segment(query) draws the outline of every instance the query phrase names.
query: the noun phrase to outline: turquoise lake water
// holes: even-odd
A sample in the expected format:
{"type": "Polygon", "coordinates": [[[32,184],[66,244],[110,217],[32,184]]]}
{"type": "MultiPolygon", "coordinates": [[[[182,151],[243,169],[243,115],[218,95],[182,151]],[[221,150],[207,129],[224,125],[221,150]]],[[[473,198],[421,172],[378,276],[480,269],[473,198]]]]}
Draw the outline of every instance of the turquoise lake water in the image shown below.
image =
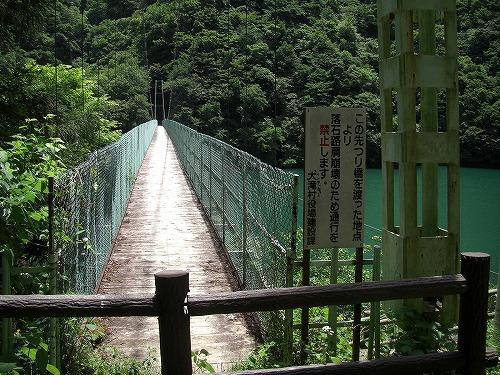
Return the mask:
{"type": "MultiPolygon", "coordinates": [[[[473,168],[461,168],[460,177],[461,225],[461,234],[460,245],[461,251],[477,251],[486,252],[492,255],[492,261],[491,270],[497,273],[500,254],[500,170],[493,170],[473,168]]],[[[366,177],[365,194],[365,224],[371,227],[380,228],[382,220],[381,213],[382,198],[381,193],[381,169],[369,169],[366,177]]],[[[446,183],[446,167],[440,167],[439,172],[439,226],[446,229],[446,183]]],[[[302,225],[303,169],[292,169],[287,171],[300,174],[299,201],[299,224],[302,225]]],[[[377,234],[378,232],[367,227],[365,233],[365,239],[377,234]]],[[[418,215],[420,223],[421,213],[419,209],[418,215]]],[[[396,193],[396,208],[398,203],[398,197],[396,193]]],[[[396,209],[396,223],[399,216],[396,209]]]]}

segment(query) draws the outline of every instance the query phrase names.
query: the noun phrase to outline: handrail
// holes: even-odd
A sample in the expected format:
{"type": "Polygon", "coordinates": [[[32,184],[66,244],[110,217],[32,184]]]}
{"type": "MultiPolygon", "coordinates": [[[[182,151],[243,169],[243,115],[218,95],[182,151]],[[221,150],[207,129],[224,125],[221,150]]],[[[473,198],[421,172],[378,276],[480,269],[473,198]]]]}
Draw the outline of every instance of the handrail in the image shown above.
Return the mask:
{"type": "Polygon", "coordinates": [[[405,375],[419,374],[430,372],[441,372],[453,370],[461,370],[465,367],[466,360],[464,355],[458,351],[452,351],[444,353],[433,353],[420,355],[400,357],[392,357],[363,362],[349,362],[337,364],[298,366],[297,367],[276,369],[243,371],[224,375],[298,375],[302,374],[317,375],[342,375],[346,374],[353,375],[392,375],[390,374],[405,375]]]}
{"type": "MultiPolygon", "coordinates": [[[[293,308],[356,304],[366,302],[413,298],[420,298],[456,294],[461,294],[467,290],[467,284],[463,275],[452,275],[400,280],[367,282],[362,284],[340,284],[321,286],[263,289],[203,295],[188,295],[186,306],[190,316],[196,316],[278,310],[293,308]]],[[[0,318],[19,317],[47,317],[136,316],[158,316],[159,308],[154,294],[128,295],[99,295],[8,295],[0,297],[0,318]]]]}
{"type": "Polygon", "coordinates": [[[189,316],[244,312],[338,304],[353,304],[380,300],[432,297],[461,293],[457,351],[427,354],[418,356],[388,358],[373,361],[335,365],[319,365],[241,372],[233,375],[346,374],[406,374],[441,371],[455,369],[466,375],[484,374],[485,367],[494,366],[499,361],[496,353],[487,353],[485,345],[486,339],[489,266],[489,255],[480,253],[464,253],[462,257],[462,274],[457,275],[428,277],[405,280],[379,281],[361,284],[341,284],[317,287],[279,288],[264,290],[244,291],[201,296],[188,296],[189,286],[189,273],[182,271],[165,271],[155,275],[156,293],[152,295],[49,296],[45,295],[15,296],[1,296],[0,301],[0,317],[52,316],[159,316],[160,348],[163,374],[176,375],[192,375],[191,342],[189,323],[189,316]]]}
{"type": "Polygon", "coordinates": [[[352,284],[338,284],[323,286],[311,286],[241,291],[195,297],[188,297],[187,307],[190,315],[195,316],[263,311],[282,310],[286,309],[338,305],[348,305],[376,301],[412,298],[422,298],[464,293],[467,288],[466,279],[461,275],[453,275],[401,280],[371,282],[352,284]]]}

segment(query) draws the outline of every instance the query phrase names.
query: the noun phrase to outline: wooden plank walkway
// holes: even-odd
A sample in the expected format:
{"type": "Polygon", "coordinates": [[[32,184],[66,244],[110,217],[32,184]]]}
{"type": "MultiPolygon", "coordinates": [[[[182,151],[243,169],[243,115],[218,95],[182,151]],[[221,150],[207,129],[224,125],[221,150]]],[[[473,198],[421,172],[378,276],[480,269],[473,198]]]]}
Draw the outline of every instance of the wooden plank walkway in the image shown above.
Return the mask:
{"type": "MultiPolygon", "coordinates": [[[[209,225],[205,219],[196,197],[181,168],[171,141],[162,126],[158,127],[136,180],[130,200],[99,290],[101,294],[138,293],[154,293],[154,273],[167,269],[180,269],[190,271],[190,289],[193,294],[232,291],[229,269],[220,256],[220,249],[209,225]]],[[[210,354],[208,361],[214,364],[234,362],[245,358],[255,346],[255,340],[241,314],[191,317],[192,350],[206,349],[210,354]]],[[[132,318],[109,318],[105,322],[111,332],[108,343],[137,358],[144,358],[149,347],[156,348],[159,354],[158,322],[156,318],[136,317],[132,318]]]]}

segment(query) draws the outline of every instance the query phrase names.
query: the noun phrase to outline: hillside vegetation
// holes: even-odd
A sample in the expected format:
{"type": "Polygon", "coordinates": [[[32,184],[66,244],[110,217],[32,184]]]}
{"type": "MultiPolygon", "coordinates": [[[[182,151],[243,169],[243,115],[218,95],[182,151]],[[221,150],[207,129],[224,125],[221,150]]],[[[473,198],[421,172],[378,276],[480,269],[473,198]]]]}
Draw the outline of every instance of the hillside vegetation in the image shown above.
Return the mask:
{"type": "MultiPolygon", "coordinates": [[[[54,110],[54,89],[51,77],[41,78],[38,65],[54,64],[54,52],[59,63],[80,68],[83,61],[86,95],[102,99],[91,105],[80,98],[81,74],[73,73],[68,83],[59,82],[59,122],[60,133],[76,144],[75,133],[89,134],[88,129],[101,129],[101,135],[114,127],[124,131],[149,118],[148,102],[153,94],[154,79],[164,80],[165,95],[165,112],[171,118],[237,146],[269,162],[284,166],[300,166],[302,162],[302,112],[304,107],[326,105],[367,107],[369,117],[369,165],[378,166],[380,141],[379,130],[378,56],[375,0],[304,0],[243,1],[187,0],[163,1],[114,0],[58,1],[55,23],[53,1],[31,8],[22,3],[4,0],[0,6],[3,46],[0,62],[1,81],[0,118],[2,138],[17,131],[17,124],[27,117],[38,117],[54,110]]],[[[460,133],[463,166],[500,167],[499,37],[500,5],[496,0],[458,0],[459,29],[460,133]]],[[[82,153],[98,146],[111,138],[95,139],[90,136],[82,153]]],[[[437,36],[442,39],[442,28],[438,27],[437,36]]],[[[158,106],[157,113],[161,117],[164,111],[158,106]]]]}

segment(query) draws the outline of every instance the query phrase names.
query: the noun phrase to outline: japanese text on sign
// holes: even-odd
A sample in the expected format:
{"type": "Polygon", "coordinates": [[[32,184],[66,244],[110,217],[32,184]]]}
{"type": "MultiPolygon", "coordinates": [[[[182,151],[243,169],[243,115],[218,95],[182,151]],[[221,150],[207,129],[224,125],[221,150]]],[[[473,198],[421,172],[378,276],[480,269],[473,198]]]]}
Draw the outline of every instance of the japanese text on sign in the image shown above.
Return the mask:
{"type": "Polygon", "coordinates": [[[359,247],[363,245],[364,235],[363,227],[364,209],[364,186],[366,151],[366,109],[318,107],[306,109],[305,136],[304,240],[304,247],[309,249],[339,247],[359,247]]]}

